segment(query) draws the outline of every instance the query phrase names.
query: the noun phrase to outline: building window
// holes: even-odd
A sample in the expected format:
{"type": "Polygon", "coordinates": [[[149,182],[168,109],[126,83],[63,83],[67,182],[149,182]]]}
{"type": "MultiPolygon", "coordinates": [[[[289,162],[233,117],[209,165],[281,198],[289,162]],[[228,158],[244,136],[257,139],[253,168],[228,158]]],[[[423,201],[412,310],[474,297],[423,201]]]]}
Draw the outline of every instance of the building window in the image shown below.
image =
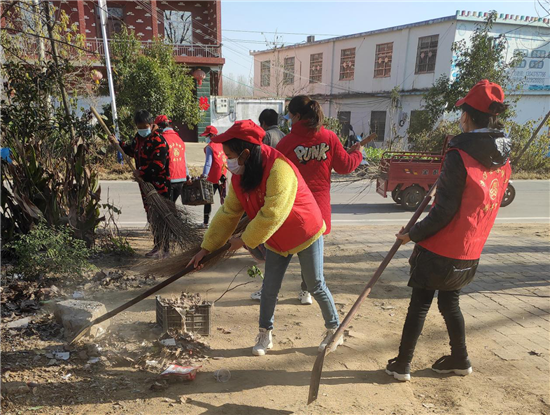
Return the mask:
{"type": "Polygon", "coordinates": [[[350,131],[351,112],[349,111],[338,111],[337,116],[338,121],[339,121],[341,126],[340,131],[340,136],[345,138],[347,142],[350,131]]]}
{"type": "Polygon", "coordinates": [[[393,50],[393,42],[389,43],[381,44],[376,45],[375,63],[374,78],[386,77],[390,77],[391,73],[391,69],[393,50]]]}
{"type": "Polygon", "coordinates": [[[354,78],[355,58],[355,54],[356,48],[351,48],[349,49],[344,49],[341,51],[340,74],[339,80],[353,80],[354,78]]]}
{"type": "Polygon", "coordinates": [[[371,111],[370,129],[370,133],[376,133],[377,137],[376,141],[384,141],[385,136],[386,116],[386,111],[371,111]]]}
{"type": "MultiPolygon", "coordinates": [[[[116,34],[121,33],[124,23],[124,12],[122,7],[107,7],[107,22],[106,26],[107,38],[111,39],[115,33],[116,34]]],[[[100,11],[99,7],[96,7],[97,24],[96,25],[98,33],[98,38],[102,38],[101,24],[100,15],[100,11]]]]}
{"type": "Polygon", "coordinates": [[[434,36],[421,37],[419,40],[417,54],[416,67],[415,74],[429,73],[433,73],[435,71],[435,67],[437,52],[439,35],[432,35],[434,36]]]}
{"type": "Polygon", "coordinates": [[[261,64],[261,81],[260,85],[263,87],[269,87],[270,85],[270,74],[271,64],[270,60],[266,61],[262,61],[261,64]]]}
{"type": "Polygon", "coordinates": [[[295,58],[293,57],[289,57],[284,59],[284,66],[283,85],[293,85],[294,83],[295,58]]]}
{"type": "Polygon", "coordinates": [[[164,30],[165,40],[170,43],[177,44],[192,44],[193,39],[192,22],[192,12],[171,10],[164,10],[163,14],[164,24],[164,30]]]}
{"type": "Polygon", "coordinates": [[[323,53],[319,53],[315,54],[310,54],[310,83],[317,83],[322,82],[323,59],[323,53]]]}

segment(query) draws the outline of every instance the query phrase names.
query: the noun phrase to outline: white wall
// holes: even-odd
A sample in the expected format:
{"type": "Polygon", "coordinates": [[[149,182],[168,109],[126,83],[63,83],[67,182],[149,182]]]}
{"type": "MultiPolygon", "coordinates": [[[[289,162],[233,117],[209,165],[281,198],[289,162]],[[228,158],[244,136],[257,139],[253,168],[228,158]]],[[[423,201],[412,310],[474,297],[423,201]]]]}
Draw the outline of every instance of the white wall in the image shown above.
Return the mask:
{"type": "MultiPolygon", "coordinates": [[[[225,132],[237,120],[250,119],[259,125],[258,119],[261,112],[265,109],[273,109],[280,114],[282,114],[284,110],[284,100],[262,99],[236,99],[228,98],[230,102],[228,114],[216,113],[216,105],[211,105],[210,109],[211,113],[211,124],[217,128],[220,133],[225,132]]],[[[211,102],[215,102],[217,97],[211,96],[211,102]]]]}

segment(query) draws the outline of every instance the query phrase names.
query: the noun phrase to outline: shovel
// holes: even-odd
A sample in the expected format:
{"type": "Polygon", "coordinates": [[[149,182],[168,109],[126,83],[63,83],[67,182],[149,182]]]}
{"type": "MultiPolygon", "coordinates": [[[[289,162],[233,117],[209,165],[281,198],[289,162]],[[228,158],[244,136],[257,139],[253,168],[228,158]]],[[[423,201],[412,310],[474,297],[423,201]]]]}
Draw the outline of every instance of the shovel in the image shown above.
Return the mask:
{"type": "MultiPolygon", "coordinates": [[[[310,382],[308,401],[308,405],[317,400],[325,356],[329,353],[331,348],[337,339],[344,334],[344,330],[346,329],[357,312],[362,303],[370,293],[372,288],[375,284],[399,248],[402,244],[401,240],[397,239],[388,253],[381,263],[364,289],[336,331],[325,348],[319,352],[313,367],[310,382]]],[[[404,228],[404,233],[408,232],[416,222],[436,192],[437,181],[432,187],[407,224],[404,228]]]]}

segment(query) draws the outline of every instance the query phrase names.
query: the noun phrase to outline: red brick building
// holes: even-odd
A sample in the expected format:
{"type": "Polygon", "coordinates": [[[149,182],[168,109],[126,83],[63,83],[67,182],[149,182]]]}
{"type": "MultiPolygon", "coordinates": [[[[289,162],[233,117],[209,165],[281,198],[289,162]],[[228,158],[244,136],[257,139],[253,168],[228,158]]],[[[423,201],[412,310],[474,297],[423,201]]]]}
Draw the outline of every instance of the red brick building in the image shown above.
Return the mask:
{"type": "MultiPolygon", "coordinates": [[[[221,72],[225,61],[221,52],[221,2],[196,0],[191,1],[165,0],[128,1],[122,0],[115,1],[107,0],[108,13],[107,36],[109,40],[113,34],[121,31],[124,25],[134,31],[145,47],[156,37],[161,37],[173,46],[176,61],[187,65],[193,71],[200,68],[205,72],[206,76],[201,85],[197,85],[197,97],[223,94],[221,72]]],[[[80,33],[86,37],[86,47],[92,51],[102,54],[104,50],[100,22],[98,1],[74,0],[52,1],[54,6],[66,12],[72,21],[78,25],[80,33]]],[[[186,141],[196,141],[197,133],[202,131],[210,122],[208,110],[203,120],[195,131],[183,131],[186,141]]]]}

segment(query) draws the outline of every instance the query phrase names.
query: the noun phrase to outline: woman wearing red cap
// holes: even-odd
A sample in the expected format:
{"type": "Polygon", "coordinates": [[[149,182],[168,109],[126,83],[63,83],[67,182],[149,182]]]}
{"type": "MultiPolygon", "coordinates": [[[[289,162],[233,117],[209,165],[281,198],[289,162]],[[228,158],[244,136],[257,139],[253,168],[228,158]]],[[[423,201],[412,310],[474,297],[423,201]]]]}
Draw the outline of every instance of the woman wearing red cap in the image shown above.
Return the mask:
{"type": "Polygon", "coordinates": [[[472,370],[466,347],[464,319],[459,306],[460,290],[473,280],[482,250],[493,225],[511,174],[509,159],[511,142],[502,131],[502,126],[496,116],[506,110],[502,88],[496,84],[483,80],[474,86],[467,95],[455,104],[462,110],[460,125],[463,132],[451,140],[437,185],[435,201],[427,217],[412,227],[409,233],[396,235],[404,244],[412,240],[417,243],[409,261],[411,265],[409,285],[413,289],[410,303],[402,334],[398,356],[387,363],[386,372],[401,381],[410,381],[410,363],[428,311],[436,291],[438,291],[438,307],[445,320],[450,340],[451,355],[440,358],[431,366],[435,372],[468,375],[472,370]]]}
{"type": "MultiPolygon", "coordinates": [[[[327,331],[325,338],[319,347],[324,348],[340,323],[332,296],[324,281],[323,268],[323,234],[326,228],[321,212],[312,194],[295,166],[278,151],[261,143],[266,132],[250,120],[238,121],[226,132],[213,138],[214,142],[223,143],[224,150],[228,157],[227,164],[232,174],[231,183],[225,203],[220,207],[204,237],[201,251],[190,261],[197,266],[203,257],[226,243],[244,212],[251,220],[241,238],[231,238],[231,250],[237,250],[245,245],[253,249],[264,243],[267,249],[265,271],[260,307],[259,330],[257,342],[252,351],[254,355],[264,355],[272,346],[272,334],[275,306],[284,275],[293,255],[298,255],[304,279],[321,309],[327,331]]],[[[342,337],[334,346],[342,344],[342,337]]]]}
{"type": "MultiPolygon", "coordinates": [[[[227,159],[221,144],[212,142],[212,137],[218,134],[218,130],[210,124],[201,135],[206,137],[207,145],[204,149],[205,155],[205,164],[203,170],[202,176],[212,183],[214,188],[214,194],[217,190],[220,194],[220,198],[222,205],[224,202],[225,195],[226,169],[226,161],[227,159]]],[[[204,210],[203,227],[207,228],[209,223],[210,215],[212,208],[212,204],[204,204],[204,210]]]]}

